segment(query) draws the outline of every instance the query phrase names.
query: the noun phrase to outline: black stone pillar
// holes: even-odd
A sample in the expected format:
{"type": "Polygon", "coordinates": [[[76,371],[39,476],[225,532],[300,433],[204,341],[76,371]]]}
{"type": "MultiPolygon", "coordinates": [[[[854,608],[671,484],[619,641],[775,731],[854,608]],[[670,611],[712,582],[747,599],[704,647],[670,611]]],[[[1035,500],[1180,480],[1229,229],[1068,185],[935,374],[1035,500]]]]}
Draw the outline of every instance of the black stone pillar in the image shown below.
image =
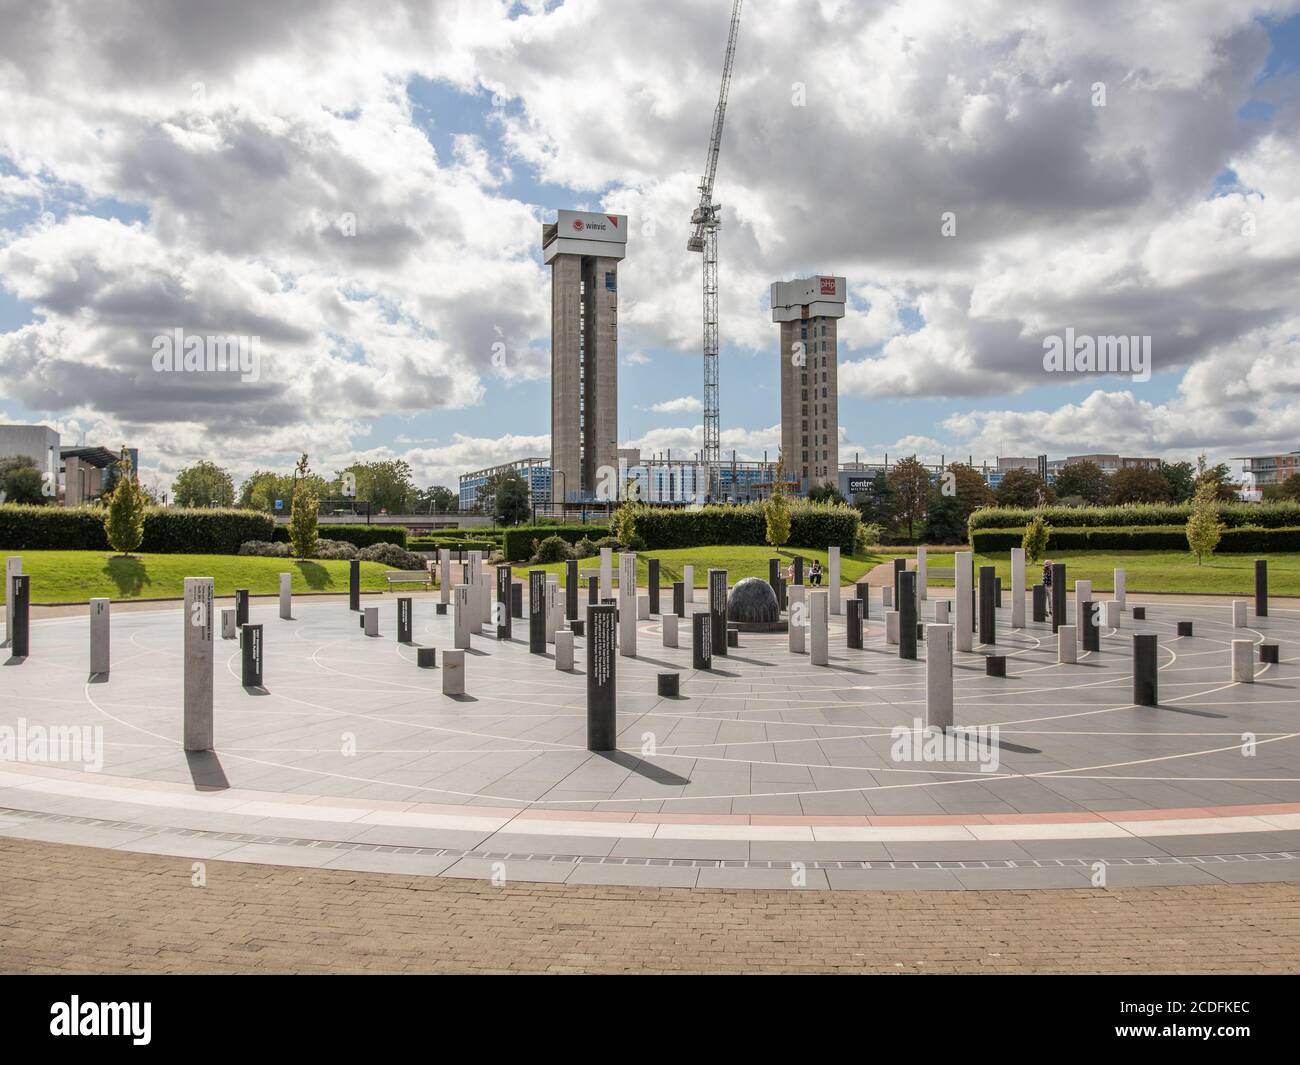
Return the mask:
{"type": "Polygon", "coordinates": [[[649,611],[651,615],[660,615],[660,560],[656,558],[647,559],[648,579],[649,611]]]}
{"type": "Polygon", "coordinates": [[[862,600],[855,598],[846,601],[847,613],[847,647],[851,649],[859,649],[863,648],[862,600]]]}
{"type": "Polygon", "coordinates": [[[794,583],[797,585],[803,585],[803,559],[801,555],[794,558],[794,583]]]}
{"type": "Polygon", "coordinates": [[[899,658],[913,660],[917,659],[917,614],[916,583],[917,573],[913,571],[896,572],[898,583],[898,602],[896,608],[899,614],[899,658]]]}
{"type": "Polygon", "coordinates": [[[680,618],[685,616],[685,587],[684,582],[678,581],[673,583],[673,612],[680,618]]]}
{"type": "Polygon", "coordinates": [[[978,626],[980,643],[991,645],[996,643],[996,626],[995,603],[996,590],[995,577],[995,568],[991,566],[982,566],[979,571],[978,626]]]}
{"type": "Polygon", "coordinates": [[[512,618],[523,620],[523,610],[522,606],[523,598],[523,587],[522,582],[513,582],[512,578],[510,593],[510,613],[512,618]]]}
{"type": "Polygon", "coordinates": [[[30,575],[15,575],[12,579],[9,595],[13,604],[12,618],[13,622],[13,631],[7,634],[10,644],[10,657],[19,658],[29,657],[30,641],[30,575]]]}
{"type": "Polygon", "coordinates": [[[709,569],[709,613],[711,620],[711,634],[713,653],[723,656],[727,656],[727,571],[722,569],[709,569]]]}
{"type": "Polygon", "coordinates": [[[397,601],[397,642],[407,644],[412,642],[413,619],[412,614],[412,597],[399,597],[397,601]]]}
{"type": "Polygon", "coordinates": [[[529,570],[529,650],[531,654],[544,654],[546,649],[545,616],[546,572],[542,570],[529,570]]]}
{"type": "Polygon", "coordinates": [[[1035,584],[1032,589],[1032,620],[1035,622],[1046,622],[1046,590],[1044,586],[1040,584],[1035,584]]]}
{"type": "Polygon", "coordinates": [[[511,565],[499,565],[496,570],[496,588],[498,613],[497,638],[507,640],[512,639],[512,616],[514,583],[511,565]]]}
{"type": "Polygon", "coordinates": [[[1133,636],[1133,702],[1140,706],[1158,706],[1157,636],[1153,634],[1138,634],[1133,636]]]}
{"type": "Polygon", "coordinates": [[[617,748],[616,701],[616,619],[614,605],[589,605],[587,609],[587,746],[590,751],[611,751],[617,748]]]}
{"type": "Polygon", "coordinates": [[[349,561],[349,609],[353,611],[360,611],[360,561],[354,559],[349,561]]]}
{"type": "Polygon", "coordinates": [[[1084,651],[1099,652],[1100,648],[1100,627],[1098,623],[1098,615],[1100,604],[1089,600],[1076,603],[1076,615],[1078,623],[1080,642],[1084,651]]]}
{"type": "Polygon", "coordinates": [[[856,598],[861,604],[861,617],[864,623],[870,617],[869,610],[869,599],[870,587],[864,580],[856,585],[856,598]]]}
{"type": "Polygon", "coordinates": [[[579,594],[578,560],[567,560],[565,578],[565,616],[568,621],[578,620],[579,594]]]}
{"type": "Polygon", "coordinates": [[[1002,608],[1003,604],[1003,584],[1001,576],[994,577],[995,603],[995,608],[1002,608]]]}
{"type": "Polygon", "coordinates": [[[588,576],[588,605],[598,605],[600,601],[599,590],[599,576],[588,576]]]}
{"type": "Polygon", "coordinates": [[[782,604],[781,575],[780,558],[769,558],[769,577],[768,582],[777,600],[779,608],[782,604]]]}
{"type": "Polygon", "coordinates": [[[238,631],[242,654],[241,684],[245,687],[261,687],[263,683],[263,625],[244,624],[238,631]]]}
{"type": "Polygon", "coordinates": [[[1065,622],[1066,608],[1066,565],[1062,563],[1052,563],[1051,574],[1052,632],[1056,634],[1060,625],[1065,622]]]}
{"type": "Polygon", "coordinates": [[[1264,617],[1268,616],[1267,567],[1267,560],[1255,560],[1255,616],[1264,617]]]}
{"type": "Polygon", "coordinates": [[[236,627],[247,624],[249,620],[249,589],[235,589],[236,627]]]}
{"type": "Polygon", "coordinates": [[[900,610],[900,574],[906,571],[906,558],[895,558],[893,561],[893,597],[894,601],[893,606],[895,610],[900,610]]]}
{"type": "Polygon", "coordinates": [[[701,611],[692,614],[692,660],[693,668],[697,670],[706,670],[711,669],[712,648],[712,632],[711,617],[709,613],[701,611]]]}

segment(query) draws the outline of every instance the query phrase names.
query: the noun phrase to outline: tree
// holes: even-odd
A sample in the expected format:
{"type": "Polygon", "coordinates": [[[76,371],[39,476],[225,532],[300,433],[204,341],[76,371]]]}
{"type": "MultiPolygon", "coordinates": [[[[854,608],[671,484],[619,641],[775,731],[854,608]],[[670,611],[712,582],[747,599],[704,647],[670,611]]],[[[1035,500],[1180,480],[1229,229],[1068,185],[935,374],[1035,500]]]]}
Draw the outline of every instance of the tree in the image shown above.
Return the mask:
{"type": "Polygon", "coordinates": [[[1020,507],[1035,507],[1056,501],[1056,494],[1037,473],[1027,469],[1011,469],[1004,474],[995,495],[997,503],[1003,506],[1020,507]]]}
{"type": "Polygon", "coordinates": [[[232,480],[227,471],[211,462],[204,460],[183,469],[178,473],[173,485],[173,502],[180,507],[228,507],[234,504],[234,489],[232,480]]]}
{"type": "Polygon", "coordinates": [[[906,521],[909,540],[915,536],[915,526],[923,521],[932,489],[929,470],[914,455],[897,463],[888,475],[888,482],[893,495],[895,508],[899,521],[906,521]]]}
{"type": "Polygon", "coordinates": [[[1036,514],[1033,519],[1026,527],[1021,546],[1025,552],[1026,558],[1030,563],[1035,563],[1041,560],[1045,555],[1052,527],[1046,523],[1041,514],[1036,514]]]}
{"type": "Polygon", "coordinates": [[[1197,475],[1195,480],[1196,492],[1200,492],[1202,485],[1207,484],[1211,486],[1207,491],[1212,491],[1213,498],[1221,502],[1232,502],[1238,499],[1238,485],[1230,479],[1229,467],[1224,462],[1210,467],[1203,453],[1197,460],[1197,475]]]}
{"type": "Polygon", "coordinates": [[[845,503],[845,499],[836,486],[830,483],[824,483],[809,490],[807,497],[810,502],[825,503],[845,503]]]}
{"type": "Polygon", "coordinates": [[[1088,460],[1078,460],[1068,463],[1056,474],[1054,489],[1059,498],[1078,496],[1087,504],[1100,505],[1108,501],[1110,485],[1107,475],[1098,464],[1088,460]]]}
{"type": "Polygon", "coordinates": [[[1268,486],[1275,489],[1274,497],[1280,500],[1300,501],[1300,474],[1293,474],[1276,486],[1268,486]]]}
{"type": "Polygon", "coordinates": [[[139,546],[143,538],[144,524],[145,498],[132,471],[130,460],[123,449],[117,466],[117,484],[108,500],[108,511],[104,519],[106,535],[110,545],[124,556],[139,546]]]}
{"type": "Polygon", "coordinates": [[[892,529],[895,522],[894,494],[884,471],[876,474],[866,491],[854,493],[854,504],[857,508],[864,524],[875,525],[887,530],[892,529]]]}
{"type": "Polygon", "coordinates": [[[1111,502],[1118,505],[1140,503],[1162,503],[1171,501],[1172,495],[1169,482],[1156,470],[1133,467],[1128,467],[1116,471],[1111,477],[1111,502]]]}
{"type": "Polygon", "coordinates": [[[291,511],[289,525],[290,540],[295,558],[307,559],[315,555],[318,538],[318,514],[320,501],[310,475],[307,453],[303,453],[296,466],[291,497],[291,511]]]}
{"type": "Polygon", "coordinates": [[[1172,503],[1185,503],[1193,497],[1195,489],[1195,475],[1194,468],[1190,462],[1182,461],[1171,464],[1162,461],[1156,470],[1166,481],[1169,486],[1170,492],[1169,498],[1172,503]]]}
{"type": "Polygon", "coordinates": [[[1199,567],[1205,557],[1213,554],[1221,539],[1224,527],[1219,516],[1220,502],[1217,495],[1218,482],[1210,477],[1199,483],[1192,504],[1192,512],[1186,524],[1186,534],[1190,550],[1196,555],[1199,567]]]}
{"type": "Polygon", "coordinates": [[[507,469],[490,476],[479,489],[478,499],[484,511],[492,513],[496,522],[507,526],[526,521],[531,513],[530,493],[528,484],[517,470],[507,469]]]}
{"type": "Polygon", "coordinates": [[[429,513],[454,513],[458,512],[459,496],[449,488],[442,486],[432,486],[417,494],[417,507],[429,513]]]}
{"type": "Polygon", "coordinates": [[[766,542],[775,549],[781,548],[789,539],[791,528],[791,519],[784,481],[784,454],[779,455],[771,492],[763,503],[766,530],[765,535],[766,542]]]}
{"type": "Polygon", "coordinates": [[[959,497],[936,494],[932,498],[927,510],[925,523],[921,536],[922,542],[937,544],[956,544],[966,542],[966,520],[962,517],[959,497]]]}
{"type": "Polygon", "coordinates": [[[42,505],[51,501],[45,490],[45,479],[35,460],[27,456],[11,456],[0,459],[0,502],[19,503],[42,505]]]}
{"type": "Polygon", "coordinates": [[[944,496],[951,494],[956,501],[961,523],[963,527],[959,542],[965,542],[965,526],[974,510],[995,504],[995,497],[984,476],[972,466],[955,462],[949,464],[940,480],[940,494],[944,496]]]}
{"type": "Polygon", "coordinates": [[[330,489],[338,495],[369,502],[375,511],[383,509],[391,513],[405,513],[410,511],[418,495],[411,468],[405,460],[387,460],[364,463],[354,463],[336,472],[336,482],[330,489]]]}

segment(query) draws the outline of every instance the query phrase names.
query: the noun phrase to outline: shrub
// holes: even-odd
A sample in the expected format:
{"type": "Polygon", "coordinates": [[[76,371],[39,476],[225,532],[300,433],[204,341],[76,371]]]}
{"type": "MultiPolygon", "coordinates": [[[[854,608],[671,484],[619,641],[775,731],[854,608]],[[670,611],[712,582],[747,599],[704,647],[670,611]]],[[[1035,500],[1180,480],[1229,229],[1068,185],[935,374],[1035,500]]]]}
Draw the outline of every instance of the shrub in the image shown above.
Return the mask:
{"type": "Polygon", "coordinates": [[[1026,528],[1020,544],[1024,551],[1026,559],[1033,564],[1039,561],[1044,557],[1052,529],[1043,519],[1042,514],[1037,514],[1026,528]]]}
{"type": "Polygon", "coordinates": [[[582,525],[567,526],[549,525],[521,526],[505,530],[501,538],[501,549],[505,562],[524,562],[530,558],[534,551],[533,542],[541,537],[558,536],[567,542],[574,543],[591,535],[593,531],[604,531],[608,527],[604,525],[582,525]]]}
{"type": "Polygon", "coordinates": [[[1212,556],[1221,541],[1225,526],[1218,516],[1222,505],[1217,501],[1215,484],[1207,479],[1197,486],[1191,513],[1185,526],[1187,541],[1190,549],[1197,557],[1198,566],[1202,564],[1204,556],[1212,556]]]}
{"type": "MultiPolygon", "coordinates": [[[[394,543],[402,547],[409,548],[408,531],[405,527],[381,525],[323,524],[317,527],[318,536],[338,541],[348,542],[359,548],[379,543],[394,543]]],[[[276,525],[270,538],[277,542],[289,543],[290,538],[288,525],[276,525]]]]}
{"type": "Polygon", "coordinates": [[[573,557],[576,559],[584,559],[589,558],[597,553],[597,549],[590,539],[585,536],[574,545],[574,552],[573,557]]]}
{"type": "Polygon", "coordinates": [[[111,546],[124,555],[136,549],[143,540],[146,503],[145,497],[132,471],[131,465],[124,452],[122,458],[116,465],[117,484],[108,501],[108,509],[104,521],[106,536],[111,546]]]}
{"type": "Polygon", "coordinates": [[[358,550],[354,544],[344,541],[322,538],[317,538],[314,558],[325,560],[349,560],[357,557],[358,550]]]}
{"type": "MultiPolygon", "coordinates": [[[[1048,523],[1064,528],[1100,527],[1119,528],[1146,526],[1182,526],[1191,515],[1191,504],[1133,504],[1117,506],[1095,506],[1071,508],[1050,506],[1039,509],[996,507],[982,508],[972,513],[967,525],[971,532],[984,528],[1021,528],[1031,521],[1036,513],[1041,513],[1048,523]]],[[[1231,503],[1221,506],[1220,517],[1227,528],[1251,526],[1265,528],[1287,528],[1300,526],[1300,503],[1294,502],[1260,503],[1231,503]]]]}
{"type": "Polygon", "coordinates": [[[273,557],[289,557],[288,545],[283,543],[276,543],[264,541],[248,541],[240,546],[238,554],[242,556],[273,557]]]}
{"type": "Polygon", "coordinates": [[[535,564],[542,564],[558,562],[569,560],[575,557],[573,549],[569,542],[559,536],[548,536],[536,544],[536,549],[529,561],[535,564]]]}
{"type": "Polygon", "coordinates": [[[426,569],[426,564],[423,558],[396,544],[390,543],[381,543],[368,546],[356,551],[356,558],[363,561],[379,562],[395,569],[409,571],[426,569]]]}

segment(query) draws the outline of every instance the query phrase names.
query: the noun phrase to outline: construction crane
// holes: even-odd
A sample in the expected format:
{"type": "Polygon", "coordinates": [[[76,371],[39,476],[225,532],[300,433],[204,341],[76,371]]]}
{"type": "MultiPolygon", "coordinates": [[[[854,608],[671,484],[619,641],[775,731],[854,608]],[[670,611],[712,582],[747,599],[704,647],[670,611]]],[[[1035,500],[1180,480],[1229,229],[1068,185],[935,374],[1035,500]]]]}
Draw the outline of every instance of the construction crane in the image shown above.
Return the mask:
{"type": "Polygon", "coordinates": [[[699,185],[700,200],[690,219],[695,228],[687,243],[687,251],[703,252],[703,358],[704,380],[704,435],[703,460],[708,472],[709,496],[715,498],[719,475],[720,453],[719,346],[718,277],[717,235],[720,224],[721,205],[713,202],[713,189],[721,142],[728,94],[741,14],[742,0],[733,0],[730,25],[718,100],[714,115],[704,174],[699,185]]]}

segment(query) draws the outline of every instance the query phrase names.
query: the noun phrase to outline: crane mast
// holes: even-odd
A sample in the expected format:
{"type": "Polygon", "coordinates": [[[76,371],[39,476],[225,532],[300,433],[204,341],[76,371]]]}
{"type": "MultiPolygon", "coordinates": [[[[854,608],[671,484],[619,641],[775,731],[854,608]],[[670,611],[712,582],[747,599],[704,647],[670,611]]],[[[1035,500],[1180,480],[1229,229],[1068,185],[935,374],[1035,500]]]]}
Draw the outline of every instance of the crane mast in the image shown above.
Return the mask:
{"type": "Polygon", "coordinates": [[[720,465],[719,332],[717,235],[720,224],[721,205],[713,202],[713,188],[722,137],[729,88],[743,0],[733,0],[730,24],[718,100],[714,115],[704,174],[699,185],[700,201],[691,218],[694,229],[687,243],[688,251],[703,253],[703,358],[704,380],[704,427],[703,460],[708,471],[709,495],[715,497],[720,465]]]}

